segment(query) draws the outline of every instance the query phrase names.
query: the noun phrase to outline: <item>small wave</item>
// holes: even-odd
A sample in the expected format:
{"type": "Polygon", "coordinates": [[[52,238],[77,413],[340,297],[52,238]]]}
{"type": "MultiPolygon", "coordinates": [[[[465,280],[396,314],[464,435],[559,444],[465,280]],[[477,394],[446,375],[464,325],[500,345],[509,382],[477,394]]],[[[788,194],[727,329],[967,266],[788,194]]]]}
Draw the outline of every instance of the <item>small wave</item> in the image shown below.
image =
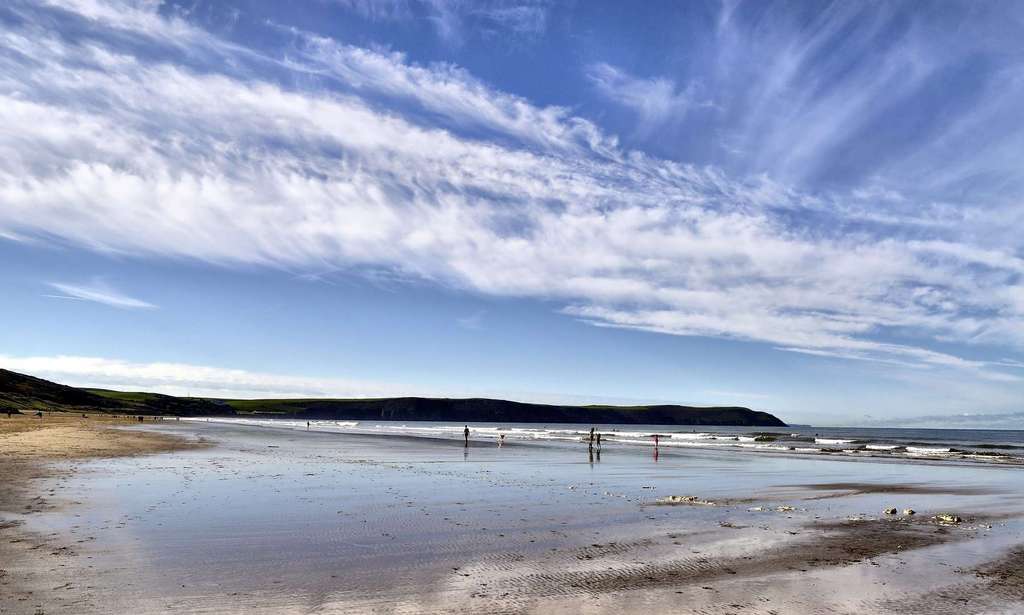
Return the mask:
{"type": "Polygon", "coordinates": [[[699,432],[691,432],[689,433],[675,433],[670,435],[671,439],[678,440],[711,440],[716,438],[715,434],[699,432]]]}
{"type": "Polygon", "coordinates": [[[851,439],[841,439],[819,438],[815,438],[815,443],[819,444],[838,445],[849,444],[853,444],[858,441],[851,439]]]}

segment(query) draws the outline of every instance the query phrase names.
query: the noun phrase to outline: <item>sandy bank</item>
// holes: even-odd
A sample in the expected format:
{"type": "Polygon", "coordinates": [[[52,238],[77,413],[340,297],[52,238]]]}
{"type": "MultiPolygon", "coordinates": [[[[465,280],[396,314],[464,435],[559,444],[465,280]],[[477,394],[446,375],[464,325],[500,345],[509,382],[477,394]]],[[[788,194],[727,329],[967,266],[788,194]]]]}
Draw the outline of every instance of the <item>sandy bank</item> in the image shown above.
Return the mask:
{"type": "Polygon", "coordinates": [[[60,559],[75,556],[75,546],[59,538],[23,530],[24,516],[56,509],[62,504],[55,490],[46,491],[36,488],[36,480],[74,473],[75,465],[62,464],[59,468],[54,463],[91,459],[162,453],[204,446],[204,443],[170,435],[117,429],[135,422],[106,416],[48,414],[41,419],[31,416],[0,417],[0,516],[0,613],[42,612],[42,603],[55,584],[73,587],[73,579],[65,578],[61,571],[60,559]]]}

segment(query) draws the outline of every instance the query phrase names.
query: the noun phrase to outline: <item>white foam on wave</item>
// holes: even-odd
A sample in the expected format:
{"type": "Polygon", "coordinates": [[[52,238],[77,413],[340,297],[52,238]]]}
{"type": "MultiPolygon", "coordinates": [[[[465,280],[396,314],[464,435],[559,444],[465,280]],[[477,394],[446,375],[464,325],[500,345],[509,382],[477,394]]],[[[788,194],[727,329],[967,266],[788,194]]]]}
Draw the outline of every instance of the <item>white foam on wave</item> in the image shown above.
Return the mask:
{"type": "Polygon", "coordinates": [[[689,433],[674,433],[670,435],[671,439],[676,440],[713,440],[717,438],[716,434],[701,432],[691,432],[689,433]]]}
{"type": "MultiPolygon", "coordinates": [[[[782,439],[778,442],[759,442],[757,436],[707,432],[672,432],[660,434],[659,446],[667,448],[683,448],[762,451],[766,453],[863,455],[873,451],[891,452],[895,457],[927,459],[964,459],[1007,462],[1007,459],[993,459],[989,456],[968,454],[949,447],[933,446],[906,446],[888,443],[872,443],[856,444],[858,440],[835,438],[813,438],[815,445],[794,446],[799,440],[808,441],[809,437],[801,436],[797,441],[782,439]]],[[[207,422],[292,430],[436,438],[461,440],[464,428],[462,424],[391,423],[376,421],[309,420],[289,418],[206,417],[181,417],[183,421],[207,422]]],[[[589,429],[577,426],[572,428],[535,427],[471,426],[471,438],[478,440],[497,440],[504,436],[507,442],[518,440],[581,443],[589,440],[589,429]]],[[[653,432],[631,430],[604,429],[600,431],[605,443],[623,446],[654,447],[653,432]]],[[[1024,458],[1014,457],[1009,459],[1016,463],[1024,462],[1024,458]]]]}

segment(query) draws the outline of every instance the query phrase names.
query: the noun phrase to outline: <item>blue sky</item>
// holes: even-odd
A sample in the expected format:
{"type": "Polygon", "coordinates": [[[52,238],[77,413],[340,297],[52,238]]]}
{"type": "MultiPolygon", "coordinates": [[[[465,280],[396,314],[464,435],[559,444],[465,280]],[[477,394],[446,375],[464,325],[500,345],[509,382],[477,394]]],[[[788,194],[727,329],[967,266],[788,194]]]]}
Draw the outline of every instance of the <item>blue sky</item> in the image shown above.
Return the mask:
{"type": "Polygon", "coordinates": [[[0,7],[0,311],[0,365],[73,384],[222,396],[488,395],[535,401],[739,404],[772,411],[793,422],[860,424],[885,421],[1019,425],[1024,415],[1024,269],[1024,55],[1019,44],[1024,16],[1020,3],[777,2],[599,3],[316,0],[309,2],[123,2],[116,0],[13,1],[0,7]]]}

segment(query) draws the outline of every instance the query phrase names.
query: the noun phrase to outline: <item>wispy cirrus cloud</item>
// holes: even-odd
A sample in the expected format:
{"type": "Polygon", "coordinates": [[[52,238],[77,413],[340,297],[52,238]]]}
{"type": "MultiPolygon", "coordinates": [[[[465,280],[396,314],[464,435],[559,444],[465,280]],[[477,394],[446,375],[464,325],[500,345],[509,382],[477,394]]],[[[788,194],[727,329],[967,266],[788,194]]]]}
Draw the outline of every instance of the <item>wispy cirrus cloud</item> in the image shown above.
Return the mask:
{"type": "Polygon", "coordinates": [[[637,117],[637,127],[640,132],[646,135],[666,125],[682,121],[690,110],[697,107],[714,107],[713,101],[700,97],[700,89],[695,82],[681,88],[673,79],[663,76],[648,78],[640,78],[612,65],[605,63],[597,63],[587,67],[587,75],[593,85],[602,96],[611,101],[634,112],[637,117]]]}
{"type": "Polygon", "coordinates": [[[363,49],[294,30],[295,42],[281,57],[240,49],[178,17],[161,15],[148,4],[63,0],[44,6],[17,2],[7,9],[19,15],[0,36],[0,231],[21,236],[54,237],[96,250],[125,254],[195,259],[226,266],[241,264],[304,270],[370,270],[485,294],[551,299],[586,322],[679,335],[726,337],[822,356],[867,360],[1009,382],[1019,378],[1000,363],[968,358],[973,343],[999,343],[1017,353],[1024,345],[1020,245],[1005,232],[1006,216],[987,217],[969,203],[954,208],[901,196],[876,183],[848,192],[810,192],[763,174],[736,175],[715,167],[681,164],[624,148],[594,124],[562,107],[544,107],[488,86],[455,66],[413,64],[400,54],[363,49]],[[37,25],[53,18],[73,21],[76,37],[37,25]],[[269,65],[304,79],[274,79],[257,69],[269,65]],[[152,42],[159,50],[138,54],[139,40],[152,42]]]}
{"type": "Polygon", "coordinates": [[[55,298],[75,300],[96,303],[122,309],[154,309],[159,307],[153,304],[127,295],[115,289],[101,281],[95,281],[90,284],[76,284],[53,282],[47,284],[62,294],[48,294],[44,296],[55,298]]]}
{"type": "Polygon", "coordinates": [[[431,24],[438,37],[450,45],[461,45],[467,34],[467,29],[477,35],[499,34],[537,35],[545,30],[550,0],[494,0],[476,1],[454,0],[333,0],[338,4],[363,17],[373,21],[409,21],[421,19],[431,24]]]}

